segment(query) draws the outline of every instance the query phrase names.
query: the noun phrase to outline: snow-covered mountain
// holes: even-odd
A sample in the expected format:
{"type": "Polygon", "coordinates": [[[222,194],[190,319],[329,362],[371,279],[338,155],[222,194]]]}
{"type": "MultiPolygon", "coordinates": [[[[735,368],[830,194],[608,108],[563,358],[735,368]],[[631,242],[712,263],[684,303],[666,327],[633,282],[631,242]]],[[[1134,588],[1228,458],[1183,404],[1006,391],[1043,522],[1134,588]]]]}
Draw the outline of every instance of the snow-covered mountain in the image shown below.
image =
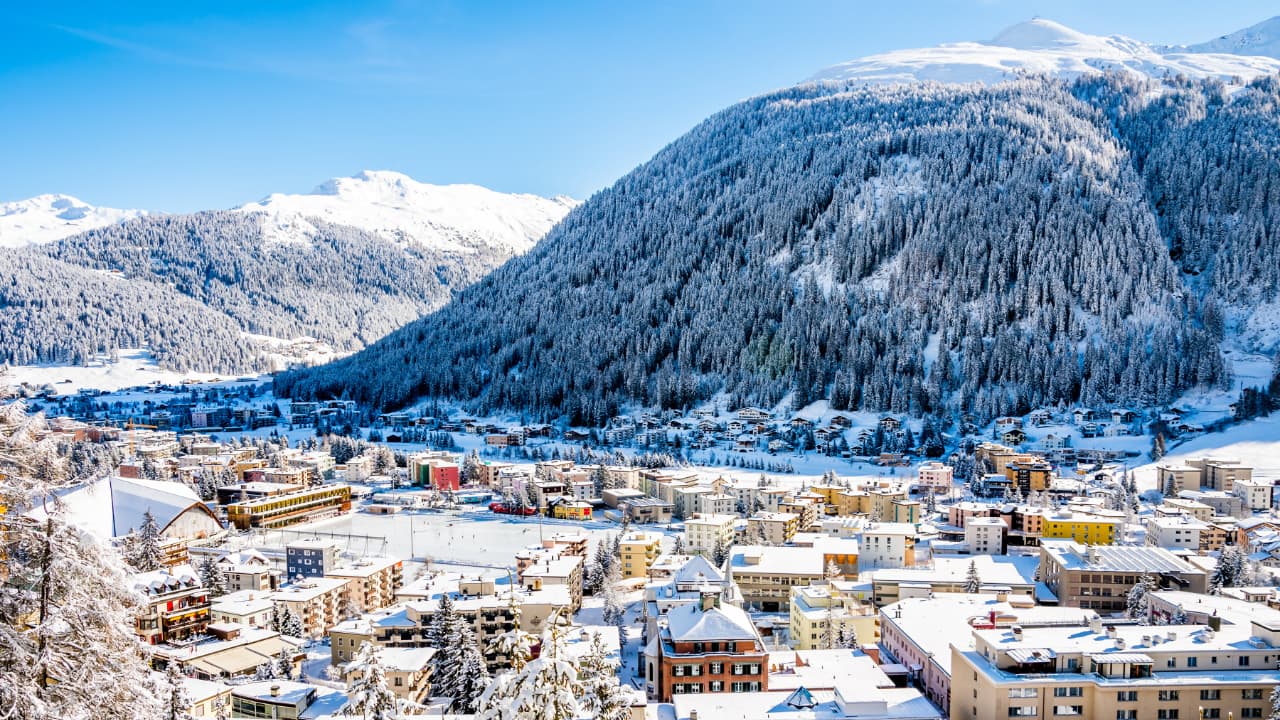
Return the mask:
{"type": "Polygon", "coordinates": [[[9,248],[55,241],[88,230],[118,223],[148,214],[145,210],[107,208],[92,206],[72,196],[60,194],[44,194],[28,199],[0,204],[0,248],[9,248]]]}
{"type": "Polygon", "coordinates": [[[317,218],[335,224],[354,226],[391,240],[443,251],[466,253],[483,248],[523,254],[579,202],[565,197],[548,198],[527,194],[505,194],[475,185],[433,185],[419,182],[403,174],[389,171],[364,171],[354,176],[329,180],[307,194],[273,194],[260,201],[239,207],[242,212],[263,214],[264,237],[279,242],[308,242],[317,230],[308,219],[317,218]]]}
{"type": "Polygon", "coordinates": [[[810,77],[813,81],[859,81],[876,84],[927,81],[951,83],[978,82],[990,84],[1025,74],[1052,74],[1070,78],[1097,72],[1118,71],[1154,78],[1180,74],[1194,77],[1249,78],[1280,71],[1280,19],[1274,19],[1212,42],[1188,47],[1158,46],[1118,35],[1104,36],[1088,35],[1047,19],[1035,19],[1012,26],[986,42],[957,42],[929,48],[899,50],[871,56],[831,66],[810,77]]]}
{"type": "Polygon", "coordinates": [[[1251,26],[1206,42],[1184,47],[1169,47],[1164,49],[1170,52],[1219,53],[1280,58],[1280,15],[1251,26]]]}

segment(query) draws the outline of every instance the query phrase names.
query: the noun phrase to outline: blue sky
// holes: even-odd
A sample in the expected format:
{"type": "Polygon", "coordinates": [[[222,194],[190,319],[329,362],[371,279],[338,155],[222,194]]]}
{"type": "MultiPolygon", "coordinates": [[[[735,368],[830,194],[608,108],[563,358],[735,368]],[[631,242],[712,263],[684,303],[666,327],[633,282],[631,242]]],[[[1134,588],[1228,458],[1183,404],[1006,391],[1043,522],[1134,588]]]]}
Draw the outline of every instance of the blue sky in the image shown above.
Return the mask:
{"type": "Polygon", "coordinates": [[[608,185],[708,115],[742,98],[793,83],[828,65],[885,50],[991,37],[1007,26],[1039,14],[1086,32],[1172,43],[1198,42],[1256,23],[1278,12],[1274,0],[1192,1],[881,0],[877,2],[757,1],[549,2],[393,2],[329,3],[168,1],[161,3],[33,3],[8,9],[0,34],[0,137],[4,138],[0,201],[63,191],[95,204],[175,212],[237,205],[274,192],[304,192],[327,178],[370,169],[394,169],[430,183],[473,182],[504,191],[586,196],[608,185]]]}

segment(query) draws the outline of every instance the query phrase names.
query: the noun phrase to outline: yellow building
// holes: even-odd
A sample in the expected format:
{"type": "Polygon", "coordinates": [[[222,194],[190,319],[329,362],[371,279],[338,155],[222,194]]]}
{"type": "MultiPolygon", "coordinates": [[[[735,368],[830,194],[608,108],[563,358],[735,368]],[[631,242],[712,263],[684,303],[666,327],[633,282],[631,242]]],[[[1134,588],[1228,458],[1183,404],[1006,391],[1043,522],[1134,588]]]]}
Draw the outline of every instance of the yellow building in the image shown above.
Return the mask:
{"type": "Polygon", "coordinates": [[[762,511],[747,519],[747,538],[762,538],[768,545],[782,545],[790,542],[797,532],[801,524],[801,517],[795,513],[787,512],[770,512],[762,511]]]}
{"type": "Polygon", "coordinates": [[[1119,537],[1122,521],[1110,518],[1066,512],[1059,512],[1045,517],[1043,524],[1042,537],[1046,539],[1070,539],[1085,545],[1110,545],[1115,543],[1119,537]]]}
{"type": "Polygon", "coordinates": [[[658,533],[638,532],[631,532],[620,539],[619,544],[621,559],[622,579],[646,578],[649,570],[662,551],[661,545],[662,535],[658,533]]]}
{"type": "Polygon", "coordinates": [[[567,500],[563,501],[554,502],[552,506],[552,518],[580,521],[590,520],[592,516],[592,508],[591,504],[583,501],[576,501],[567,500]]]}
{"type": "Polygon", "coordinates": [[[854,582],[836,581],[824,581],[805,586],[793,587],[791,591],[790,614],[790,645],[797,650],[831,649],[839,646],[836,642],[842,632],[854,631],[860,645],[879,643],[879,614],[873,603],[864,602],[854,596],[854,582]]]}
{"type": "Polygon", "coordinates": [[[230,504],[226,506],[228,520],[239,530],[254,528],[276,528],[325,516],[349,511],[351,507],[351,487],[340,484],[329,484],[303,490],[230,504]]]}

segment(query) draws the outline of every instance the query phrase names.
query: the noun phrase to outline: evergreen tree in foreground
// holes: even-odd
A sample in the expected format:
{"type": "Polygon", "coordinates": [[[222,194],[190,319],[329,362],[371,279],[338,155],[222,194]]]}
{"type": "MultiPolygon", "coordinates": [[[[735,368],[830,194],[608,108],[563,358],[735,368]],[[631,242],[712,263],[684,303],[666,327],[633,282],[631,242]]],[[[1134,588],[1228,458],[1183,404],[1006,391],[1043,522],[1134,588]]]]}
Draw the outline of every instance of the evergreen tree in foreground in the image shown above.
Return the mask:
{"type": "Polygon", "coordinates": [[[976,561],[971,561],[969,564],[964,587],[964,592],[972,594],[979,592],[981,585],[981,580],[976,565],[976,561]]]}
{"type": "Polygon", "coordinates": [[[47,436],[42,418],[27,416],[20,403],[0,408],[0,505],[7,509],[0,516],[0,535],[5,538],[4,583],[0,584],[0,715],[17,720],[126,720],[161,716],[164,708],[132,630],[135,615],[143,606],[143,599],[132,591],[128,571],[115,551],[64,523],[52,491],[81,480],[67,475],[51,441],[36,439],[47,436]],[[44,519],[32,523],[26,513],[42,510],[44,519]]]}

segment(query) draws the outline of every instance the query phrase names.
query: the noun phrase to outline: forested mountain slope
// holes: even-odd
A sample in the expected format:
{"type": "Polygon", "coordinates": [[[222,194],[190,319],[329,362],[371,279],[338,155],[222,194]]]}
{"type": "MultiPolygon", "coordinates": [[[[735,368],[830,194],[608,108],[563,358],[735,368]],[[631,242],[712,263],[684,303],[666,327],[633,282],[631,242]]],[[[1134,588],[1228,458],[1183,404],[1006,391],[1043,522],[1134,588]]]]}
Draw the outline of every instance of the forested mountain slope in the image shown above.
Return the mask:
{"type": "Polygon", "coordinates": [[[1223,303],[1275,298],[1280,265],[1276,263],[1277,82],[1265,78],[1229,95],[1217,81],[1153,81],[1093,77],[1074,82],[1036,77],[988,86],[809,84],[754,98],[715,115],[574,212],[529,254],[512,260],[441,309],[347,359],[277,378],[279,392],[304,397],[345,396],[392,408],[425,396],[470,399],[478,410],[512,407],[599,423],[627,402],[679,408],[726,388],[736,403],[774,403],[791,392],[796,406],[827,396],[835,407],[928,413],[960,408],[986,417],[1054,402],[1163,404],[1190,386],[1221,384],[1229,377],[1218,348],[1223,303]]]}
{"type": "MultiPolygon", "coordinates": [[[[0,363],[82,363],[99,353],[147,344],[160,364],[169,369],[232,372],[266,369],[259,343],[245,334],[287,339],[312,336],[342,351],[358,349],[447,302],[452,291],[472,283],[505,260],[533,245],[576,202],[497,193],[475,186],[428,186],[396,173],[370,172],[328,182],[310,195],[274,195],[249,209],[144,217],[102,227],[47,244],[0,250],[0,363]]],[[[17,233],[13,241],[32,242],[30,234],[17,233]]]]}

